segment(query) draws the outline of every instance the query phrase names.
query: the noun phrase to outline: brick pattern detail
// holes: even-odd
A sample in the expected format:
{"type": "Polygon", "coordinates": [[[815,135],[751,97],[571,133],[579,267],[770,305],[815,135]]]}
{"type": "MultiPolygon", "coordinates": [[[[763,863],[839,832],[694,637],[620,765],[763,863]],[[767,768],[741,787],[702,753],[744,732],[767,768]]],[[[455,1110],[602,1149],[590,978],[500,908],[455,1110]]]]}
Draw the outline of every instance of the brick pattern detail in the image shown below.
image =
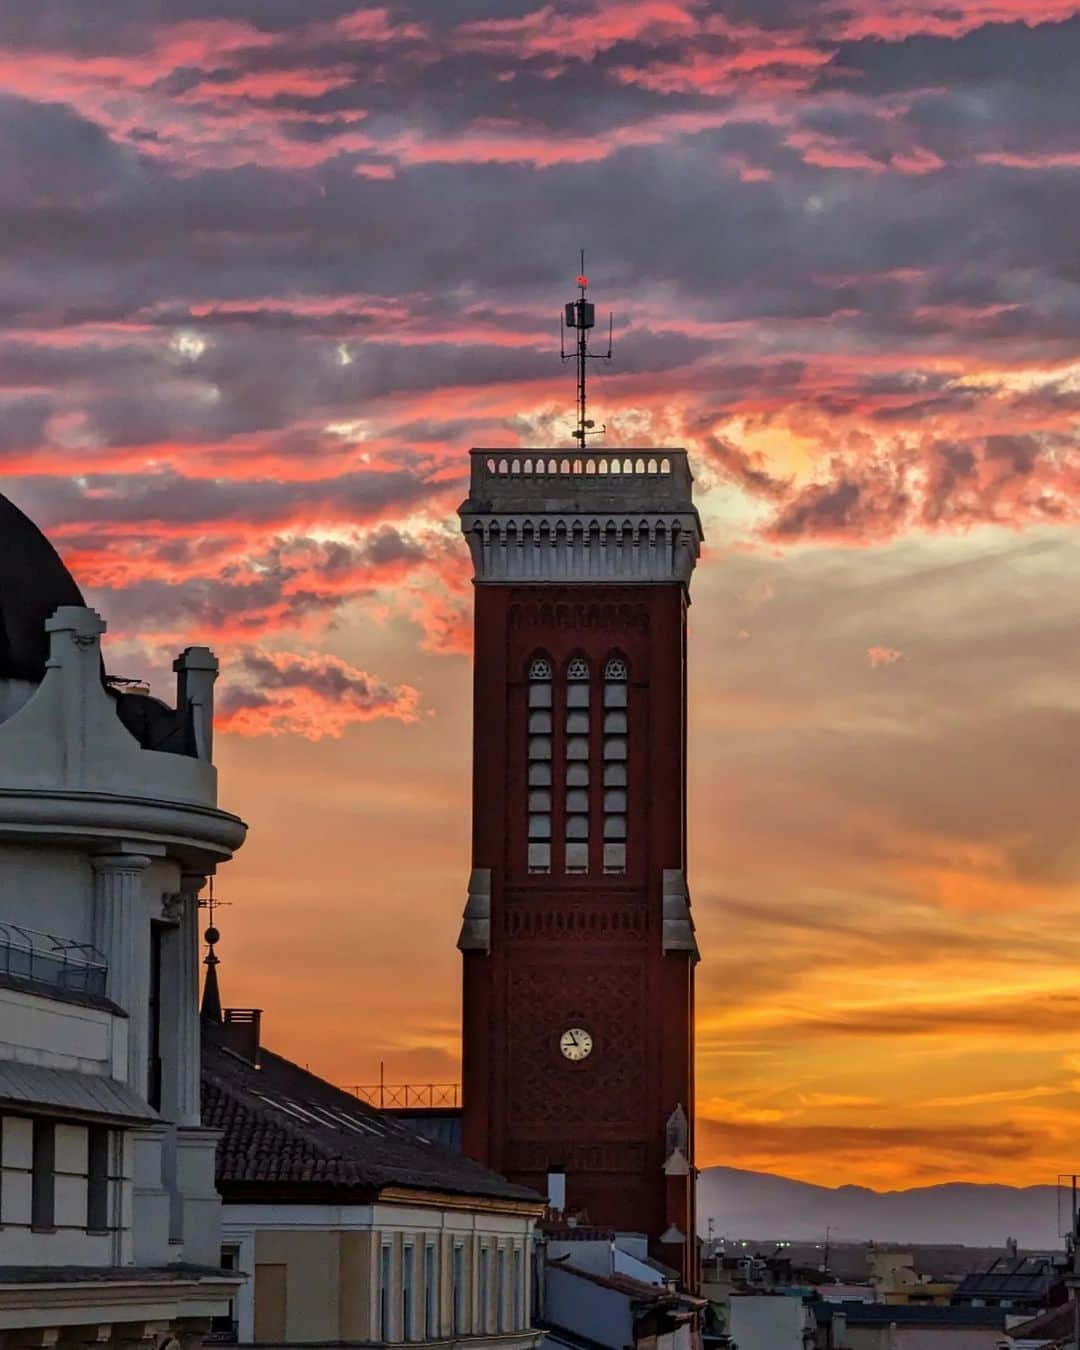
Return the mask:
{"type": "Polygon", "coordinates": [[[649,918],[646,906],[621,904],[601,908],[596,906],[541,908],[530,902],[519,906],[507,907],[504,912],[504,931],[509,939],[548,940],[574,942],[631,942],[646,941],[649,930],[649,918]]]}
{"type": "Polygon", "coordinates": [[[641,1047],[644,1042],[644,1009],[647,1003],[644,962],[609,963],[603,969],[570,960],[512,966],[508,976],[508,1018],[510,1060],[515,1069],[508,1082],[508,1116],[514,1128],[550,1124],[640,1130],[645,1076],[641,1047]],[[595,1048],[587,1060],[572,1065],[559,1052],[559,1036],[569,1026],[581,1026],[592,1034],[595,1048]]]}
{"type": "Polygon", "coordinates": [[[568,1141],[557,1140],[550,1142],[516,1142],[511,1145],[508,1165],[516,1172],[545,1175],[551,1166],[562,1166],[570,1171],[588,1175],[596,1173],[639,1174],[645,1169],[646,1147],[644,1142],[584,1144],[568,1141]]]}
{"type": "Polygon", "coordinates": [[[562,630],[569,629],[612,629],[648,632],[650,624],[649,610],[643,605],[626,603],[589,603],[556,602],[552,603],[521,603],[512,605],[509,612],[510,629],[562,630]]]}

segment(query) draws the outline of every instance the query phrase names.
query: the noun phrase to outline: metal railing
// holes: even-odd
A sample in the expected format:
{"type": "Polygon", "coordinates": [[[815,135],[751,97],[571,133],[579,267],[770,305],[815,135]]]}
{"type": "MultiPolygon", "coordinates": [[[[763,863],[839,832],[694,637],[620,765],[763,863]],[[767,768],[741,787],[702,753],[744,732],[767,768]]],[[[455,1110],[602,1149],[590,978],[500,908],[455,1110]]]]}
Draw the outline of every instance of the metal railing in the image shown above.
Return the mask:
{"type": "Polygon", "coordinates": [[[108,963],[104,955],[92,944],[63,938],[17,924],[0,922],[0,974],[74,991],[102,995],[106,992],[108,963]]]}
{"type": "Polygon", "coordinates": [[[458,1108],[461,1104],[460,1084],[391,1084],[380,1082],[375,1084],[355,1085],[345,1085],[343,1089],[367,1104],[381,1110],[410,1109],[458,1108]]]}

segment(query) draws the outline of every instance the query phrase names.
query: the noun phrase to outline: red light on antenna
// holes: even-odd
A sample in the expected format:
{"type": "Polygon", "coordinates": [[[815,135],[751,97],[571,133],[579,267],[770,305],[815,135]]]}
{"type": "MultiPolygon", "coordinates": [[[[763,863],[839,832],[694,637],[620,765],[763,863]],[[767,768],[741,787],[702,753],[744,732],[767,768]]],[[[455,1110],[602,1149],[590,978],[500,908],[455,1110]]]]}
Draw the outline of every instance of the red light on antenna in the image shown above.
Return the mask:
{"type": "Polygon", "coordinates": [[[587,287],[588,283],[588,279],[585,275],[579,274],[576,279],[576,284],[582,287],[587,287]]]}

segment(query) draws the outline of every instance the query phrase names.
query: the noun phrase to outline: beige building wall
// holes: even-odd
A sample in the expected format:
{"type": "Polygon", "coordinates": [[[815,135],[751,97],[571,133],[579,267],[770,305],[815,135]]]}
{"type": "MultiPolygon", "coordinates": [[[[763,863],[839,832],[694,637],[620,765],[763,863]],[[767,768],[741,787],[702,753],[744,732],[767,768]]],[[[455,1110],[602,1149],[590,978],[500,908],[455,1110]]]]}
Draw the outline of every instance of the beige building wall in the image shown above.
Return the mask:
{"type": "Polygon", "coordinates": [[[375,1338],[370,1295],[373,1263],[373,1234],[369,1231],[342,1231],[339,1240],[340,1333],[343,1340],[370,1340],[375,1338]]]}
{"type": "MultiPolygon", "coordinates": [[[[258,1328],[260,1306],[266,1313],[266,1304],[260,1302],[261,1294],[259,1276],[259,1267],[284,1267],[285,1339],[289,1341],[333,1341],[339,1339],[340,1234],[332,1231],[299,1231],[279,1230],[257,1232],[255,1245],[256,1285],[255,1291],[256,1323],[258,1328]]],[[[274,1273],[275,1299],[279,1275],[274,1273]]]]}
{"type": "Polygon", "coordinates": [[[260,1206],[226,1207],[227,1240],[239,1241],[253,1278],[246,1315],[240,1314],[240,1342],[289,1343],[426,1340],[527,1335],[530,1346],[532,1237],[532,1216],[389,1204],[350,1207],[260,1206]],[[428,1294],[428,1274],[435,1272],[435,1289],[428,1294]],[[384,1299],[382,1276],[390,1273],[384,1299]]]}

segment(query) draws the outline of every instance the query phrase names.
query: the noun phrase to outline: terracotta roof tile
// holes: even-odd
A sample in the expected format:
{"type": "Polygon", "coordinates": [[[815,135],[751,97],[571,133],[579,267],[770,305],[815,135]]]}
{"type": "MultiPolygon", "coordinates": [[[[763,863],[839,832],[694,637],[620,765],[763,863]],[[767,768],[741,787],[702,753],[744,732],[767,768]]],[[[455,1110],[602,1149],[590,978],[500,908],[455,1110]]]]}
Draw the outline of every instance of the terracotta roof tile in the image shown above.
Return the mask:
{"type": "Polygon", "coordinates": [[[287,1060],[263,1049],[258,1068],[223,1045],[214,1024],[203,1022],[202,1117],[205,1126],[223,1131],[217,1154],[217,1182],[226,1199],[241,1190],[248,1199],[254,1186],[306,1185],[376,1192],[388,1186],[543,1204],[541,1196],[482,1167],[471,1160],[420,1137],[391,1118],[287,1060]]]}

